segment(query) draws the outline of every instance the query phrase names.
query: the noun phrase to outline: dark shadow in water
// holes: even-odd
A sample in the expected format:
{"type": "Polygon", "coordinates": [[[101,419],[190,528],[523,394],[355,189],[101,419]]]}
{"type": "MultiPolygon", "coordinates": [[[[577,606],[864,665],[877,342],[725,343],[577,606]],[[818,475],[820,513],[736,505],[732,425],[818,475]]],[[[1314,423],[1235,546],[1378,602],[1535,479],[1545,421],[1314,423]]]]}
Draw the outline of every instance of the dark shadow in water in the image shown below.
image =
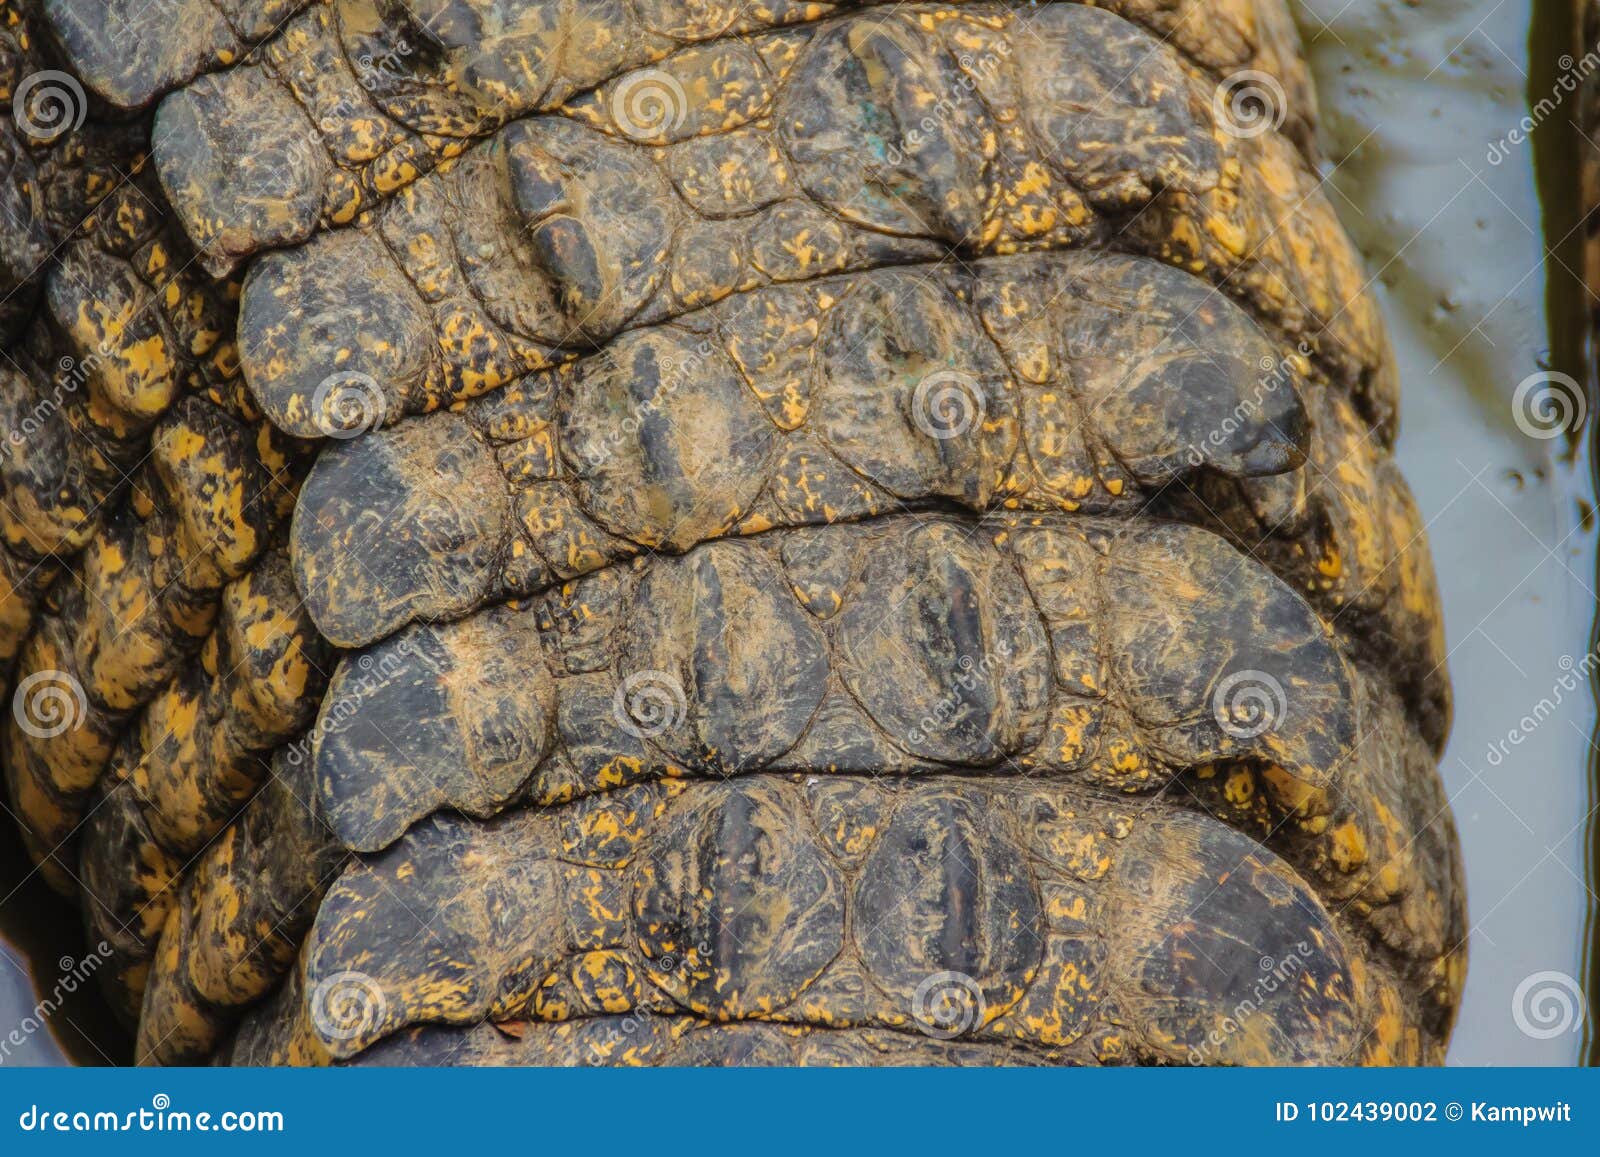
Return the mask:
{"type": "MultiPolygon", "coordinates": [[[[43,992],[36,992],[17,977],[0,975],[0,987],[24,1002],[18,1007],[8,1000],[1,1004],[7,1014],[0,1024],[0,1043],[8,1044],[5,1065],[77,1064],[81,1065],[130,1064],[133,1050],[131,1037],[102,996],[92,976],[72,993],[60,992],[60,1005],[44,1021],[44,1028],[25,1037],[21,1047],[7,1043],[8,1036],[20,1027],[40,998],[53,996],[65,960],[81,961],[87,953],[81,917],[75,906],[53,892],[33,868],[19,842],[13,820],[0,814],[0,927],[0,950],[18,960],[43,992]]],[[[0,972],[10,972],[12,965],[0,960],[0,972]]]]}

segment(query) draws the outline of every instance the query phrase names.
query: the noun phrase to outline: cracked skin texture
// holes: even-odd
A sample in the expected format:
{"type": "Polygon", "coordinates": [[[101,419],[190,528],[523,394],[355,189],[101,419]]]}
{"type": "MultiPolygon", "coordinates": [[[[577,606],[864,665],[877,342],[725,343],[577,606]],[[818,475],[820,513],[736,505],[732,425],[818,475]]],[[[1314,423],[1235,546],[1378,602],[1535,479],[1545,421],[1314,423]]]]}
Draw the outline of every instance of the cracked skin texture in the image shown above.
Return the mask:
{"type": "MultiPolygon", "coordinates": [[[[171,585],[181,569],[188,587],[216,586],[215,565],[235,574],[259,551],[262,495],[295,456],[290,442],[263,422],[244,385],[234,335],[240,283],[214,280],[195,268],[193,249],[167,207],[149,160],[149,117],[117,120],[95,103],[81,126],[51,138],[29,136],[10,120],[0,126],[0,138],[24,143],[9,188],[22,194],[16,220],[48,241],[48,251],[27,267],[32,293],[8,293],[7,305],[26,305],[0,373],[0,429],[7,436],[0,459],[0,620],[0,665],[8,669],[41,614],[60,615],[66,587],[81,582],[84,568],[107,563],[119,580],[87,580],[107,617],[127,626],[151,604],[152,578],[131,575],[164,554],[160,585],[171,585]],[[151,550],[131,548],[125,529],[129,517],[161,526],[150,535],[151,550]]],[[[62,65],[38,4],[0,4],[0,78],[7,98],[34,71],[62,65]]],[[[191,631],[198,629],[192,608],[177,613],[191,631]]]]}
{"type": "Polygon", "coordinates": [[[1147,259],[1064,252],[981,262],[967,268],[891,269],[738,296],[680,322],[631,330],[594,357],[528,379],[465,406],[327,449],[299,497],[294,534],[296,576],[320,631],[341,647],[368,645],[411,621],[459,618],[487,601],[525,595],[650,549],[683,550],[710,537],[864,518],[945,500],[978,512],[993,508],[1086,511],[1135,508],[1171,481],[1205,469],[1226,477],[1273,476],[1305,460],[1302,358],[1278,365],[1279,350],[1243,311],[1187,274],[1147,259]],[[1270,393],[1259,387],[1265,372],[1283,379],[1270,393]]]}
{"type": "MultiPolygon", "coordinates": [[[[1391,460],[1395,381],[1383,325],[1311,164],[1315,100],[1281,3],[921,4],[873,14],[871,4],[431,0],[426,39],[370,0],[206,7],[171,44],[135,30],[125,57],[109,56],[79,0],[44,0],[52,42],[112,106],[157,109],[149,217],[114,246],[87,229],[77,296],[44,289],[33,332],[122,350],[82,394],[96,443],[144,464],[105,504],[88,487],[98,463],[55,426],[78,460],[30,450],[7,477],[5,583],[43,613],[0,604],[18,674],[64,670],[86,688],[84,725],[50,741],[8,730],[0,756],[29,849],[114,948],[102,982],[138,1030],[137,1059],[148,1063],[621,1064],[1439,1063],[1464,979],[1464,899],[1455,836],[1434,765],[1450,720],[1437,599],[1417,513],[1391,460]],[[1279,130],[1240,140],[1218,122],[1217,79],[1247,66],[1277,76],[1287,96],[1279,130]],[[672,77],[689,101],[667,133],[636,140],[615,113],[642,68],[672,77]],[[1215,703],[1240,671],[1264,672],[1285,690],[1281,716],[1252,736],[1215,703]],[[330,374],[370,377],[382,401],[376,430],[339,429],[349,411],[313,399],[330,374]],[[950,971],[969,977],[955,1035],[919,1032],[919,986],[950,971]],[[683,700],[659,732],[620,695],[641,671],[670,676],[683,700]],[[69,566],[55,585],[22,564],[53,542],[69,566]],[[934,112],[919,148],[887,148],[934,112]],[[929,405],[927,378],[959,387],[929,405]]],[[[50,379],[27,373],[0,393],[17,415],[50,379]]]]}
{"type": "Polygon", "coordinates": [[[636,141],[610,119],[632,76],[605,85],[581,108],[522,119],[405,190],[361,228],[335,232],[255,262],[247,278],[240,322],[246,372],[268,415],[297,436],[316,437],[344,426],[329,374],[367,375],[383,422],[449,405],[567,359],[626,328],[668,320],[736,294],[878,266],[1060,247],[1114,248],[1157,257],[1218,282],[1312,354],[1386,428],[1395,408],[1386,341],[1359,262],[1302,154],[1277,133],[1240,139],[1217,123],[1215,81],[1137,27],[1095,8],[1056,3],[1022,12],[992,5],[840,18],[795,32],[757,36],[747,48],[758,91],[703,130],[694,117],[660,141],[636,141]],[[908,152],[893,143],[927,122],[930,138],[908,152]]]}
{"type": "MultiPolygon", "coordinates": [[[[700,118],[712,128],[721,113],[737,115],[781,62],[760,62],[737,39],[776,29],[802,27],[874,7],[879,0],[720,2],[702,0],[440,0],[402,6],[361,0],[311,4],[290,0],[280,7],[307,7],[245,64],[203,78],[166,98],[158,113],[155,145],[167,190],[215,270],[224,271],[261,249],[298,244],[320,230],[361,222],[375,207],[506,124],[531,114],[593,101],[593,87],[641,66],[680,75],[700,118]]],[[[1288,12],[1274,0],[1112,0],[1101,5],[1139,23],[1216,77],[1252,68],[1275,76],[1286,91],[1290,133],[1308,143],[1315,104],[1288,12]]]]}
{"type": "MultiPolygon", "coordinates": [[[[170,212],[147,160],[149,118],[101,121],[97,104],[83,125],[53,141],[33,141],[38,199],[32,222],[48,229],[54,249],[34,274],[41,292],[0,377],[0,426],[8,436],[0,464],[0,536],[4,536],[0,658],[17,682],[42,678],[46,687],[82,689],[78,726],[48,739],[28,733],[8,714],[3,738],[5,779],[21,820],[23,840],[54,887],[73,896],[81,891],[78,823],[94,806],[98,784],[115,780],[111,759],[153,698],[180,673],[193,678],[228,584],[249,575],[292,510],[304,451],[263,419],[243,381],[234,338],[239,282],[214,280],[195,267],[193,248],[170,212]]],[[[153,895],[166,877],[164,852],[129,852],[153,895]]],[[[49,30],[36,5],[10,5],[16,28],[49,30]]],[[[293,633],[278,629],[255,644],[260,655],[275,653],[293,633]]],[[[9,73],[7,83],[56,60],[40,55],[9,73]]],[[[136,1010],[139,992],[121,989],[114,1002],[136,1010]]],[[[301,695],[312,682],[289,679],[283,689],[301,695]]],[[[273,621],[292,611],[292,601],[278,597],[273,621]]],[[[193,721],[204,729],[222,724],[213,712],[193,721]]],[[[105,911],[90,893],[84,908],[105,911]]]]}

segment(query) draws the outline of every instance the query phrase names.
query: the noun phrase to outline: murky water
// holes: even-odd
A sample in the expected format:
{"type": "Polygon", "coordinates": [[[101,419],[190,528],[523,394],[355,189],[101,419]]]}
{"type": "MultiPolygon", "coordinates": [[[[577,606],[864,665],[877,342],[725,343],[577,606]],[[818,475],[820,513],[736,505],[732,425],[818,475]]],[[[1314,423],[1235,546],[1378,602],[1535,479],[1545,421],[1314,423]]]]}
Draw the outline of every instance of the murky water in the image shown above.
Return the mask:
{"type": "MultiPolygon", "coordinates": [[[[1425,516],[1442,589],[1457,700],[1456,728],[1442,768],[1463,840],[1472,924],[1467,995],[1451,1053],[1452,1064],[1572,1064],[1589,1049],[1576,998],[1591,933],[1591,759],[1595,712],[1585,673],[1596,603],[1593,491],[1587,448],[1524,433],[1512,405],[1518,386],[1535,373],[1557,369],[1584,380],[1579,363],[1584,304],[1577,273],[1574,141],[1563,129],[1572,99],[1559,91],[1559,56],[1575,51],[1570,0],[1301,0],[1301,16],[1320,87],[1334,201],[1366,253],[1387,304],[1405,387],[1400,459],[1425,516]],[[1504,139],[1535,103],[1554,93],[1562,105],[1527,144],[1504,139]],[[1546,230],[1557,253],[1545,260],[1546,230]]],[[[0,1026],[25,1024],[40,1000],[55,997],[83,951],[77,915],[27,872],[15,844],[0,847],[0,1026]]],[[[7,1064],[106,1063],[128,1057],[128,1040],[93,993],[81,987],[18,1046],[0,1039],[0,1061],[7,1064]]]]}
{"type": "Polygon", "coordinates": [[[120,1064],[132,1057],[131,1041],[93,985],[93,962],[86,961],[84,940],[78,911],[50,890],[32,869],[24,852],[8,834],[0,840],[0,1065],[120,1064]]]}
{"type": "Polygon", "coordinates": [[[1583,307],[1576,254],[1575,143],[1564,127],[1575,104],[1558,89],[1558,57],[1573,52],[1573,9],[1561,0],[1303,0],[1302,19],[1320,86],[1336,203],[1380,280],[1402,369],[1404,406],[1399,458],[1424,513],[1442,590],[1458,709],[1442,770],[1461,833],[1468,881],[1471,936],[1467,991],[1449,1059],[1458,1064],[1572,1064],[1585,1054],[1578,987],[1585,973],[1591,836],[1590,740],[1596,723],[1591,691],[1582,678],[1595,612],[1595,533],[1584,517],[1593,495],[1588,454],[1561,438],[1532,438],[1518,425],[1514,399],[1520,383],[1549,368],[1583,379],[1578,342],[1583,307]],[[1501,141],[1539,99],[1555,92],[1564,105],[1537,130],[1533,144],[1501,141]],[[1544,258],[1545,226],[1557,243],[1556,259],[1544,258]]]}

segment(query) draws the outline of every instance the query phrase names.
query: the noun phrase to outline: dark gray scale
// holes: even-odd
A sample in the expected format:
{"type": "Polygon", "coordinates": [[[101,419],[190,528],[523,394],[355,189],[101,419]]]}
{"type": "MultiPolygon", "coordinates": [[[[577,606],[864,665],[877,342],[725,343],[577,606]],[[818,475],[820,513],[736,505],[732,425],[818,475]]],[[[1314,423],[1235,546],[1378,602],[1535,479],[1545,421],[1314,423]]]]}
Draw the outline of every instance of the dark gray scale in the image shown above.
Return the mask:
{"type": "Polygon", "coordinates": [[[792,822],[788,796],[770,791],[760,781],[711,794],[701,807],[675,807],[659,835],[643,848],[635,875],[632,910],[645,977],[683,1007],[717,1019],[753,1016],[789,1005],[841,952],[846,898],[842,876],[803,827],[792,822]]]}
{"type": "Polygon", "coordinates": [[[185,84],[201,74],[233,63],[245,54],[251,44],[273,35],[285,20],[314,0],[39,0],[50,33],[71,60],[78,75],[101,99],[120,109],[141,109],[169,90],[185,84]]]}
{"type": "MultiPolygon", "coordinates": [[[[297,245],[322,230],[343,226],[427,174],[469,142],[530,114],[553,109],[652,145],[699,140],[722,129],[735,108],[750,118],[768,109],[770,83],[788,64],[789,49],[755,51],[749,41],[776,28],[802,39],[819,19],[849,15],[875,0],[819,5],[799,0],[770,0],[738,7],[698,0],[535,0],[505,12],[491,0],[449,0],[417,9],[353,0],[198,7],[193,0],[114,6],[112,20],[125,34],[116,42],[80,0],[51,0],[51,18],[77,69],[102,96],[121,107],[141,106],[167,89],[184,85],[161,104],[156,151],[164,180],[213,270],[224,271],[263,248],[297,245]],[[685,96],[708,83],[736,82],[725,99],[702,107],[685,96]],[[594,88],[643,66],[646,76],[624,87],[594,88]],[[182,39],[159,35],[174,26],[187,29],[182,39]]],[[[1308,143],[1315,109],[1290,18],[1280,0],[1250,0],[1152,5],[1140,0],[1116,0],[1106,6],[1148,30],[1215,78],[1261,69],[1281,81],[1287,132],[1308,143]]],[[[902,128],[929,136],[913,153],[925,176],[959,181],[980,129],[964,122],[957,133],[936,135],[942,116],[923,129],[918,94],[962,80],[974,54],[930,55],[921,36],[884,34],[882,19],[860,26],[881,31],[848,71],[875,65],[900,77],[902,128]]],[[[918,18],[971,10],[981,18],[1003,5],[927,5],[910,10],[918,18]]],[[[808,91],[808,107],[840,111],[839,94],[823,86],[808,91]]],[[[1110,71],[1118,54],[1084,50],[1084,60],[1110,71]]],[[[940,199],[912,193],[927,214],[946,212],[940,199]]],[[[963,47],[987,32],[975,18],[964,31],[963,47]]],[[[736,179],[754,185],[760,157],[736,179]]],[[[993,84],[995,68],[985,61],[977,69],[993,84]]],[[[884,196],[908,192],[890,180],[884,196]]]]}
{"type": "MultiPolygon", "coordinates": [[[[1370,303],[1347,280],[1357,265],[1302,159],[1286,142],[1233,136],[1217,123],[1215,81],[1121,16],[1062,2],[1032,9],[993,4],[842,17],[811,29],[752,37],[750,51],[767,63],[743,81],[745,55],[692,48],[648,68],[612,78],[585,101],[510,125],[377,209],[368,227],[317,236],[295,249],[265,256],[252,267],[240,311],[244,369],[265,411],[285,430],[306,438],[347,435],[483,394],[640,327],[669,321],[740,293],[888,265],[1089,246],[1136,251],[1191,270],[1280,324],[1338,384],[1376,395],[1390,383],[1367,380],[1382,354],[1370,303]],[[733,213],[705,190],[712,181],[755,185],[723,167],[763,154],[768,195],[733,213]],[[1277,270],[1288,254],[1269,244],[1277,233],[1330,246],[1329,272],[1277,270]],[[660,136],[640,136],[626,108],[640,90],[675,116],[660,136]],[[678,154],[735,132],[744,149],[697,157],[717,167],[690,176],[678,154]],[[1275,177],[1311,185],[1298,201],[1239,175],[1270,164],[1275,177]],[[355,427],[331,400],[356,382],[369,404],[355,427]],[[686,93],[732,91],[714,124],[686,93]],[[1031,53],[1041,28],[1072,51],[1031,53]],[[1116,109],[1074,134],[1085,107],[1116,109]],[[1002,129],[990,109],[1032,113],[1002,129]],[[1117,89],[1115,61],[1142,62],[1117,89]],[[1238,246],[1261,233],[1248,264],[1238,246]],[[1123,228],[1117,219],[1132,212],[1140,228],[1123,228]],[[1327,307],[1334,296],[1352,301],[1348,310],[1327,307]]],[[[177,134],[186,140],[207,135],[195,126],[177,134]]]]}
{"type": "Polygon", "coordinates": [[[455,412],[414,420],[326,449],[311,473],[297,508],[293,547],[298,579],[320,629],[343,646],[370,644],[407,622],[453,619],[497,597],[522,596],[646,549],[680,552],[725,534],[842,521],[953,502],[978,513],[1003,504],[1030,509],[1132,512],[1178,478],[1251,476],[1292,471],[1306,453],[1303,359],[1284,357],[1243,311],[1201,281],[1150,260],[1061,253],[993,259],[964,272],[937,268],[880,271],[818,284],[810,293],[763,289],[667,326],[633,330],[575,366],[536,376],[455,412]]]}
{"type": "Polygon", "coordinates": [[[807,553],[829,552],[852,568],[821,616],[807,608],[783,558],[792,531],[708,544],[682,556],[639,562],[626,594],[606,573],[564,587],[523,610],[502,607],[456,624],[411,628],[339,665],[316,729],[316,781],[329,821],[352,850],[376,851],[441,806],[487,818],[518,800],[553,804],[644,779],[740,775],[764,769],[925,773],[955,766],[1011,774],[1077,775],[1126,791],[1156,790],[1174,774],[1217,758],[1257,758],[1280,763],[1290,777],[1320,789],[1333,782],[1356,736],[1349,670],[1336,642],[1304,601],[1258,565],[1209,534],[1179,525],[1046,517],[975,524],[947,517],[905,517],[811,531],[807,553]],[[563,659],[561,623],[585,623],[579,672],[563,659]],[[1134,579],[1152,600],[1116,598],[1134,579]]]}
{"type": "MultiPolygon", "coordinates": [[[[583,849],[558,838],[559,813],[524,812],[488,824],[434,819],[383,854],[354,864],[325,896],[295,979],[240,1029],[234,1060],[347,1059],[413,1025],[500,1023],[521,1046],[489,1051],[565,1063],[578,1052],[598,1063],[649,1063],[663,1054],[692,1057],[693,1020],[792,1026],[786,1035],[874,1025],[915,1052],[918,1038],[982,1047],[1015,1041],[1020,1059],[1183,1060],[1204,1046],[1218,1063],[1336,1061],[1353,1058],[1378,1011],[1356,962],[1366,956],[1299,876],[1263,846],[1211,819],[1161,805],[1132,813],[1070,787],[933,778],[901,791],[889,823],[868,835],[866,858],[838,859],[806,821],[800,777],[761,776],[730,783],[626,789],[577,820],[576,830],[606,841],[620,828],[638,843],[616,865],[571,872],[557,858],[583,849]],[[600,881],[611,875],[632,898],[620,921],[600,881]],[[1254,984],[1250,1015],[1238,1013],[1234,994],[1254,984]]],[[[376,1053],[412,1057],[485,1056],[470,1037],[427,1032],[401,1036],[376,1053]]],[[[732,1056],[776,1044],[743,1032],[732,1056]]]]}

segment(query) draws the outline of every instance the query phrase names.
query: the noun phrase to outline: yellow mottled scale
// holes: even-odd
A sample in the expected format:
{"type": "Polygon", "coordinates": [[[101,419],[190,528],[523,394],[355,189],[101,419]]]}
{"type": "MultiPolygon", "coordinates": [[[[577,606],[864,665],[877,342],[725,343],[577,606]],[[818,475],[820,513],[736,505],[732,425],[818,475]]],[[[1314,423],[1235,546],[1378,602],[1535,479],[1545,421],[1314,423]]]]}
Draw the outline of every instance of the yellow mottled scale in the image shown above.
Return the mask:
{"type": "Polygon", "coordinates": [[[174,1016],[195,1023],[209,1033],[220,1034],[236,1019],[242,1008],[271,990],[289,968],[324,891],[336,876],[345,854],[333,846],[317,814],[303,759],[279,752],[271,779],[234,821],[191,862],[192,869],[179,895],[176,924],[170,918],[151,968],[151,984],[140,1026],[138,1053],[145,1062],[168,1063],[197,1060],[210,1050],[201,1040],[166,1036],[174,1016]]]}
{"type": "Polygon", "coordinates": [[[135,1058],[137,1063],[146,1064],[157,1062],[165,1055],[205,1056],[216,1047],[223,1027],[218,1019],[186,984],[187,976],[181,965],[189,939],[193,936],[191,904],[186,901],[175,905],[168,917],[156,958],[151,963],[151,980],[145,989],[139,1022],[140,1035],[135,1058]]]}
{"type": "Polygon", "coordinates": [[[44,594],[59,572],[59,566],[51,562],[39,563],[25,562],[17,558],[9,551],[0,551],[0,671],[7,670],[26,639],[36,611],[43,599],[44,594]]]}
{"type": "Polygon", "coordinates": [[[262,547],[256,526],[251,525],[252,505],[262,483],[247,473],[246,446],[234,441],[217,447],[209,443],[203,431],[177,426],[166,429],[152,443],[152,459],[170,495],[178,498],[179,556],[186,561],[188,570],[209,562],[214,571],[202,571],[189,581],[199,584],[214,583],[241,572],[257,555],[262,547]]]}
{"type": "MultiPolygon", "coordinates": [[[[937,1024],[970,1045],[1009,1043],[1042,1060],[1151,1060],[1238,1063],[1377,1060],[1396,1047],[1414,1052],[1427,1033],[1417,1009],[1400,998],[1390,967],[1339,927],[1301,880],[1267,852],[1211,820],[1168,807],[1118,815],[1064,787],[930,779],[902,786],[866,778],[813,797],[858,836],[839,842],[824,830],[791,828],[811,787],[798,778],[765,777],[726,785],[696,785],[665,798],[658,786],[628,790],[624,805],[583,803],[577,826],[607,845],[647,800],[642,841],[612,868],[550,871],[562,851],[561,814],[527,812],[492,828],[452,821],[413,834],[387,855],[351,866],[328,893],[294,975],[279,998],[247,1019],[239,1041],[257,1064],[341,1060],[414,1025],[422,1031],[376,1048],[429,1038],[461,1043],[485,1015],[496,1024],[507,1058],[548,1031],[576,1048],[587,1025],[627,1013],[677,1039],[696,1020],[798,1033],[878,1025],[915,1033],[919,1024],[937,1024]],[[905,859],[940,853],[905,843],[936,813],[960,830],[966,864],[958,881],[923,883],[905,859]],[[1273,942],[1233,941],[1235,916],[1193,901],[1221,890],[1291,911],[1273,942]],[[1203,966],[1248,950],[1246,984],[1261,1023],[1244,1034],[1227,1028],[1237,995],[1203,966]],[[317,995],[359,964],[365,1020],[332,1026],[317,995]],[[604,909],[593,934],[559,914],[575,905],[594,907],[600,895],[634,896],[626,912],[604,909]],[[920,955],[960,928],[973,955],[954,971],[920,955]],[[735,905],[740,935],[700,939],[724,904],[735,905]],[[393,948],[394,923],[427,925],[433,936],[393,948]],[[1161,996],[1180,968],[1192,971],[1185,1001],[1161,996]],[[933,908],[941,886],[959,890],[974,907],[933,908]],[[761,862],[733,867],[752,840],[764,848],[761,862]],[[948,991],[923,983],[937,972],[948,991]]],[[[610,1042],[587,1063],[622,1063],[629,1055],[610,1042]]],[[[632,1042],[641,1060],[660,1044],[647,1036],[632,1042]]]]}
{"type": "Polygon", "coordinates": [[[753,45],[741,40],[733,39],[684,48],[652,69],[648,75],[676,105],[669,113],[670,120],[654,132],[642,127],[641,110],[648,114],[648,105],[641,94],[607,85],[561,107],[558,112],[613,135],[665,144],[742,128],[768,111],[777,89],[753,45]]]}
{"type": "Polygon", "coordinates": [[[616,540],[591,522],[563,484],[535,485],[519,499],[520,522],[529,542],[556,577],[571,577],[597,569],[619,554],[633,553],[630,547],[619,549],[616,540]]]}
{"type": "Polygon", "coordinates": [[[686,309],[698,309],[717,302],[742,289],[747,290],[759,283],[759,279],[746,273],[743,242],[734,230],[719,222],[687,226],[683,233],[680,254],[673,267],[668,286],[676,299],[686,309]]]}
{"type": "MultiPolygon", "coordinates": [[[[1259,312],[1296,334],[1307,334],[1314,352],[1342,377],[1388,364],[1388,338],[1357,254],[1348,244],[1332,207],[1318,189],[1318,180],[1288,142],[1274,134],[1240,141],[1218,130],[1218,141],[1233,152],[1219,188],[1203,194],[1169,191],[1154,211],[1130,226],[1162,257],[1211,276],[1226,277],[1259,312]]],[[[1386,418],[1392,419],[1392,380],[1373,383],[1386,418]]]]}
{"type": "Polygon", "coordinates": [[[389,122],[370,101],[359,80],[347,70],[332,25],[335,18],[331,8],[321,6],[311,9],[312,27],[294,21],[286,29],[284,35],[263,47],[262,60],[289,90],[312,123],[320,130],[319,146],[327,149],[334,162],[345,169],[359,168],[410,139],[408,135],[389,122]]]}
{"type": "Polygon", "coordinates": [[[800,194],[785,156],[773,140],[769,123],[761,122],[752,127],[689,140],[666,149],[662,162],[676,190],[701,216],[713,219],[754,211],[771,203],[800,194]]]}
{"type": "Polygon", "coordinates": [[[70,841],[81,812],[79,799],[66,799],[48,786],[49,774],[41,763],[24,750],[18,750],[14,737],[8,734],[5,771],[9,801],[17,816],[20,841],[30,859],[53,890],[64,896],[73,896],[76,891],[70,841]]]}
{"type": "Polygon", "coordinates": [[[171,401],[175,391],[175,361],[163,335],[154,333],[128,341],[126,331],[143,305],[138,302],[127,302],[121,312],[114,313],[96,303],[85,303],[70,324],[69,337],[79,348],[112,350],[111,355],[103,360],[92,382],[118,410],[135,416],[149,418],[161,413],[171,401]]]}
{"type": "MultiPolygon", "coordinates": [[[[1036,16],[1047,45],[1079,45],[1066,55],[1094,62],[1093,42],[1139,73],[1113,111],[1100,111],[1057,149],[1049,144],[1080,106],[1098,110],[1117,64],[1085,77],[1050,50],[1022,53],[1035,29],[1014,11],[973,8],[833,22],[808,37],[776,36],[798,58],[779,82],[755,64],[760,38],[686,48],[654,71],[614,78],[565,114],[524,119],[383,207],[381,229],[402,264],[416,265],[417,326],[432,332],[400,374],[361,351],[355,312],[331,324],[325,350],[277,349],[295,337],[275,326],[259,334],[250,300],[244,325],[256,349],[246,370],[269,412],[297,434],[312,436],[306,392],[343,358],[378,381],[390,406],[424,412],[489,390],[565,355],[574,338],[605,339],[622,327],[665,320],[768,284],[817,279],[842,270],[934,258],[950,245],[979,256],[1103,243],[1150,252],[1211,278],[1311,345],[1338,379],[1361,387],[1383,356],[1383,338],[1367,304],[1345,306],[1364,287],[1347,275],[1359,268],[1302,156],[1278,136],[1241,140],[1217,127],[1210,78],[1126,23],[1069,5],[1053,5],[1036,16]],[[661,131],[641,132],[627,108],[632,95],[664,89],[661,131]],[[825,124],[815,106],[827,100],[865,103],[836,128],[825,124]],[[1337,254],[1319,263],[1280,241],[1290,238],[1337,254]],[[1257,171],[1269,169],[1296,183],[1292,198],[1257,171]],[[703,89],[726,99],[674,98],[675,92],[703,89]],[[464,216],[464,203],[493,206],[464,216]]],[[[1086,470],[1064,468],[1053,484],[1068,493],[1093,472],[1108,486],[1129,486],[1111,455],[1091,450],[1086,470]]],[[[335,250],[313,241],[304,257],[334,276],[335,250]]],[[[272,264],[254,294],[264,302],[277,279],[304,277],[272,264]]],[[[336,248],[366,251],[378,242],[368,231],[336,248]]],[[[1378,397],[1373,404],[1387,416],[1393,399],[1378,397]]]]}
{"type": "Polygon", "coordinates": [[[434,182],[427,182],[409,187],[399,194],[395,203],[401,211],[385,214],[380,220],[390,251],[424,300],[431,302],[442,301],[460,292],[456,256],[449,232],[443,228],[444,208],[439,202],[440,191],[434,182]],[[433,227],[402,228],[413,221],[433,223],[433,227]]]}
{"type": "MultiPolygon", "coordinates": [[[[191,394],[155,434],[157,460],[133,491],[133,500],[92,541],[57,610],[37,624],[20,675],[38,669],[67,673],[83,722],[44,742],[19,730],[7,735],[16,755],[8,760],[12,796],[39,837],[29,847],[40,859],[61,844],[93,802],[86,794],[98,780],[118,807],[87,810],[91,821],[84,831],[82,876],[98,872],[96,912],[117,911],[121,921],[135,922],[165,887],[155,880],[146,893],[115,891],[108,882],[127,875],[129,863],[167,863],[171,846],[197,848],[163,828],[164,846],[141,821],[107,823],[145,808],[180,831],[215,830],[253,791],[260,773],[242,768],[237,746],[252,741],[260,751],[289,736],[312,705],[313,677],[292,660],[268,696],[301,695],[296,716],[268,738],[247,729],[248,741],[234,737],[226,712],[191,695],[189,664],[216,622],[219,592],[228,575],[250,567],[269,529],[267,520],[292,511],[294,458],[285,456],[265,422],[254,432],[239,426],[215,404],[191,394]],[[173,760],[215,779],[208,794],[184,782],[164,801],[152,761],[173,760]],[[264,494],[240,492],[243,479],[251,476],[256,445],[272,446],[283,481],[250,485],[264,494]],[[132,753],[106,776],[118,734],[134,742],[132,753]],[[142,716],[136,714],[171,681],[172,692],[142,716]]],[[[124,986],[143,971],[147,949],[123,945],[111,983],[124,986]]],[[[294,607],[286,580],[276,598],[278,615],[294,607]]],[[[219,670],[214,651],[198,657],[199,672],[219,670]]],[[[236,671],[240,658],[230,654],[225,663],[236,671]]]]}
{"type": "MultiPolygon", "coordinates": [[[[64,800],[79,797],[93,787],[110,754],[122,717],[86,693],[90,683],[79,673],[70,638],[58,622],[47,618],[37,626],[19,654],[14,680],[19,707],[6,722],[7,773],[20,781],[36,779],[41,790],[48,790],[64,800]]],[[[32,814],[19,802],[24,823],[44,831],[60,831],[57,823],[40,821],[36,826],[32,814]]]]}

